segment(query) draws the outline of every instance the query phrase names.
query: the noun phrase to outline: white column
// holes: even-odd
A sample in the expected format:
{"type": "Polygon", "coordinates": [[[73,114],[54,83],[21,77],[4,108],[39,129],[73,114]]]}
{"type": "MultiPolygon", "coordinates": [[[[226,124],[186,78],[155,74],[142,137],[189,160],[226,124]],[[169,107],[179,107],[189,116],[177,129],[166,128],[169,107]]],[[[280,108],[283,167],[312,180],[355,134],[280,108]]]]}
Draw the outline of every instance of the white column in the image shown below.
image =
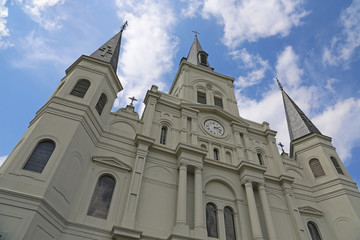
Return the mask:
{"type": "Polygon", "coordinates": [[[195,174],[194,199],[194,224],[196,237],[204,238],[206,235],[204,220],[204,210],[202,188],[202,168],[200,167],[195,167],[195,171],[194,176],[195,174]]]}
{"type": "Polygon", "coordinates": [[[257,210],[256,205],[252,184],[251,182],[246,182],[245,185],[246,192],[248,205],[250,217],[251,226],[254,240],[263,240],[263,238],[260,223],[257,210]]]}
{"type": "Polygon", "coordinates": [[[267,196],[265,189],[265,187],[262,183],[258,186],[261,202],[263,209],[266,225],[268,233],[269,240],[273,240],[277,239],[275,229],[274,227],[270,209],[267,196]]]}
{"type": "Polygon", "coordinates": [[[218,235],[219,239],[226,239],[225,225],[224,214],[224,210],[219,208],[217,210],[218,226],[218,235]]]}
{"type": "Polygon", "coordinates": [[[176,225],[174,229],[174,232],[178,234],[183,234],[188,235],[188,227],[186,224],[186,201],[187,195],[186,197],[187,189],[187,165],[183,164],[182,163],[179,167],[179,174],[178,189],[177,204],[176,225]]]}

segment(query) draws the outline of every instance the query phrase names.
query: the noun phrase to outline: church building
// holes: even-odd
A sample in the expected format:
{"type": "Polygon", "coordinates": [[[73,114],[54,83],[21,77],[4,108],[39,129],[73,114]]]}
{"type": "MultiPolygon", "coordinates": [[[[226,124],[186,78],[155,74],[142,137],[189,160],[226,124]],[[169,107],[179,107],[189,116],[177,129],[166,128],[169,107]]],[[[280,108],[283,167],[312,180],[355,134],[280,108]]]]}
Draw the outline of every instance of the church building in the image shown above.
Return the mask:
{"type": "Polygon", "coordinates": [[[123,29],[89,56],[82,55],[66,70],[66,74],[55,91],[30,123],[28,128],[0,169],[0,240],[30,239],[37,240],[205,240],[360,240],[360,194],[355,182],[351,178],[331,142],[331,138],[322,134],[290,97],[279,83],[284,105],[290,137],[290,153],[279,153],[276,140],[276,131],[269,128],[269,122],[259,123],[240,117],[234,90],[234,78],[215,72],[208,59],[210,53],[203,50],[196,35],[187,57],[182,59],[175,77],[168,93],[162,92],[154,84],[144,97],[145,110],[140,117],[132,103],[115,112],[111,112],[114,100],[123,88],[116,73],[123,29]]]}

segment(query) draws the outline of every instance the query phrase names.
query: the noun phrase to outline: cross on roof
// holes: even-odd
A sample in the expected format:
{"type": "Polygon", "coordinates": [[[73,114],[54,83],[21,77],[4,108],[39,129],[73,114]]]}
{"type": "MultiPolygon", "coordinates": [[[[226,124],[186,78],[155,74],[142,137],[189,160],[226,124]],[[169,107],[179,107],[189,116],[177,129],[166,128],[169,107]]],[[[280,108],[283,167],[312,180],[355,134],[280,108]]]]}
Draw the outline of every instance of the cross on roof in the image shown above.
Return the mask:
{"type": "Polygon", "coordinates": [[[280,142],[278,144],[281,148],[282,149],[282,153],[284,153],[284,147],[283,149],[284,145],[280,142]]]}
{"type": "Polygon", "coordinates": [[[280,90],[283,90],[283,87],[278,78],[276,76],[276,80],[279,86],[280,90]]]}
{"type": "Polygon", "coordinates": [[[199,34],[201,34],[195,30],[191,31],[196,34],[194,35],[197,36],[199,34]]]}
{"type": "Polygon", "coordinates": [[[128,25],[128,21],[124,21],[126,22],[122,25],[121,31],[125,30],[125,29],[128,25]]]}
{"type": "Polygon", "coordinates": [[[134,96],[133,97],[129,97],[129,98],[131,101],[130,106],[133,106],[133,102],[136,101],[138,101],[134,96]]]}

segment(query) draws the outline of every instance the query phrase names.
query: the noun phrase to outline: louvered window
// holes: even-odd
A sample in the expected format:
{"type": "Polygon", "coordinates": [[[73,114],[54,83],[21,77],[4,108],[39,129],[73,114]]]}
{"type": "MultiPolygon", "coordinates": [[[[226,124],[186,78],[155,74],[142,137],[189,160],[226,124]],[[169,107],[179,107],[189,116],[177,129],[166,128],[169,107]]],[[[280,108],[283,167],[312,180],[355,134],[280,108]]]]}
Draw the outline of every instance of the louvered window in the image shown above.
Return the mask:
{"type": "Polygon", "coordinates": [[[90,82],[82,79],[77,82],[75,86],[72,90],[70,94],[78,97],[83,98],[85,95],[90,85],[90,82]]]}
{"type": "Polygon", "coordinates": [[[197,93],[197,102],[199,103],[206,104],[206,93],[199,91],[197,93]]]}
{"type": "Polygon", "coordinates": [[[207,55],[203,53],[200,53],[199,57],[200,55],[200,64],[204,65],[208,65],[207,62],[207,55]]]}
{"type": "Polygon", "coordinates": [[[217,210],[215,205],[211,203],[208,203],[206,206],[206,221],[207,233],[208,237],[217,238],[218,238],[217,218],[217,210]]]}
{"type": "Polygon", "coordinates": [[[344,175],[344,174],[339,164],[335,158],[334,157],[330,157],[331,160],[338,173],[344,175]]]}
{"type": "Polygon", "coordinates": [[[214,100],[215,105],[221,107],[219,108],[223,108],[223,103],[222,98],[218,97],[217,97],[215,95],[214,100]]]}
{"type": "Polygon", "coordinates": [[[160,144],[161,144],[165,145],[166,143],[167,131],[167,127],[165,126],[164,125],[161,129],[160,144]]]}
{"type": "Polygon", "coordinates": [[[326,175],[325,174],[324,170],[323,169],[319,160],[317,159],[311,159],[309,162],[309,164],[315,178],[322,176],[326,175]]]}
{"type": "Polygon", "coordinates": [[[259,153],[256,155],[258,156],[258,160],[260,165],[264,165],[264,163],[262,155],[259,153]]]}
{"type": "Polygon", "coordinates": [[[108,218],[107,217],[111,201],[115,185],[115,181],[114,178],[108,175],[104,175],[99,178],[96,185],[95,189],[93,193],[87,215],[104,219],[108,218]]]}
{"type": "Polygon", "coordinates": [[[214,156],[214,160],[219,160],[219,150],[216,148],[214,148],[213,152],[214,156]]]}
{"type": "Polygon", "coordinates": [[[43,173],[42,172],[51,156],[55,148],[55,144],[51,141],[43,141],[38,144],[32,153],[30,157],[24,166],[23,169],[39,173],[43,173]]]}
{"type": "Polygon", "coordinates": [[[100,116],[102,112],[105,105],[107,101],[107,98],[105,94],[103,93],[100,97],[95,107],[95,108],[99,114],[100,116]]]}

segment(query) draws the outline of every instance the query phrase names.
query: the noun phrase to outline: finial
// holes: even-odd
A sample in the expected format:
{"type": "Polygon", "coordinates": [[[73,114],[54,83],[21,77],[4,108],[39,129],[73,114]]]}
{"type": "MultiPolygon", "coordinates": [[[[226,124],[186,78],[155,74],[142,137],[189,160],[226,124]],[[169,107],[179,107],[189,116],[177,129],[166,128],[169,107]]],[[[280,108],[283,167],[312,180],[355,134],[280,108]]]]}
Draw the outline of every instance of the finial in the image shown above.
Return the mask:
{"type": "Polygon", "coordinates": [[[128,21],[124,21],[126,22],[122,25],[121,30],[121,31],[125,30],[128,25],[128,21]]]}
{"type": "Polygon", "coordinates": [[[280,142],[278,144],[281,148],[282,149],[282,153],[284,153],[284,147],[283,149],[284,145],[280,142]]]}
{"type": "Polygon", "coordinates": [[[195,30],[191,31],[194,33],[195,33],[195,37],[197,37],[198,34],[201,34],[195,30]]]}
{"type": "Polygon", "coordinates": [[[276,76],[276,80],[278,84],[281,91],[283,91],[283,87],[278,78],[276,76]]]}
{"type": "Polygon", "coordinates": [[[130,106],[133,106],[133,102],[136,101],[138,101],[134,96],[133,97],[129,97],[129,98],[131,101],[130,106]]]}

